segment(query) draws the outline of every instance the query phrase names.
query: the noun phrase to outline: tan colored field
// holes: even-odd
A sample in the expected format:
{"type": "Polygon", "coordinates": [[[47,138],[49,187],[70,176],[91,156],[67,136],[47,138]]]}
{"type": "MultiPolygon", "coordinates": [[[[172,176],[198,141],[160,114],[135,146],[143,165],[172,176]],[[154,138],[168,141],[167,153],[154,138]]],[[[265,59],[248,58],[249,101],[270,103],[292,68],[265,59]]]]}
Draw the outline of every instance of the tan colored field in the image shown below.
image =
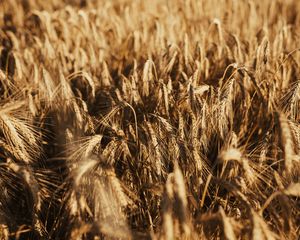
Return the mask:
{"type": "Polygon", "coordinates": [[[297,239],[300,234],[300,23],[300,1],[295,0],[99,0],[0,0],[0,239],[151,239],[156,240],[187,239],[251,239],[258,240],[297,239]]]}

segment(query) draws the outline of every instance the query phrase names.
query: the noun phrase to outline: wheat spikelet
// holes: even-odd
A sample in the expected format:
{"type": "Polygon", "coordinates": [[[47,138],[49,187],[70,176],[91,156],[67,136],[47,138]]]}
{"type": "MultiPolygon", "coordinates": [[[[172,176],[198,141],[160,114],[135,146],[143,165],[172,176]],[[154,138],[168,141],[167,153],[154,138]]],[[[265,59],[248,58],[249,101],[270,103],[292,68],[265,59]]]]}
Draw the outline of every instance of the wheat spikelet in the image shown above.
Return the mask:
{"type": "Polygon", "coordinates": [[[163,91],[163,95],[165,110],[167,116],[169,116],[169,107],[170,109],[169,105],[169,101],[168,94],[167,86],[163,83],[162,87],[163,91]]]}
{"type": "Polygon", "coordinates": [[[286,118],[283,114],[279,114],[278,121],[279,121],[280,131],[280,142],[282,149],[283,147],[284,155],[284,166],[287,173],[289,173],[292,171],[294,158],[295,158],[294,144],[291,131],[288,120],[286,118]]]}
{"type": "Polygon", "coordinates": [[[119,143],[117,141],[113,140],[109,142],[109,143],[105,148],[102,153],[102,154],[105,158],[106,159],[106,163],[110,165],[111,166],[113,165],[115,161],[118,157],[119,152],[116,151],[119,151],[119,143]]]}
{"type": "Polygon", "coordinates": [[[128,196],[125,194],[120,182],[113,171],[107,173],[108,177],[108,180],[111,184],[111,186],[113,190],[116,200],[118,201],[121,208],[124,208],[128,206],[133,204],[128,196]]]}
{"type": "Polygon", "coordinates": [[[245,177],[247,181],[247,183],[251,186],[255,183],[257,179],[256,174],[252,168],[251,167],[249,163],[249,159],[243,158],[242,162],[242,166],[245,174],[245,177]]]}
{"type": "Polygon", "coordinates": [[[300,183],[294,183],[290,184],[284,191],[283,190],[284,194],[288,195],[295,196],[299,197],[300,195],[300,183]]]}
{"type": "Polygon", "coordinates": [[[273,240],[277,239],[277,237],[269,228],[265,221],[253,210],[251,211],[253,228],[252,233],[252,239],[256,240],[263,239],[269,240],[273,240]]]}
{"type": "Polygon", "coordinates": [[[10,234],[7,226],[3,224],[1,224],[0,229],[0,238],[4,240],[8,240],[9,238],[9,236],[10,234]]]}
{"type": "Polygon", "coordinates": [[[142,80],[143,84],[142,89],[143,96],[148,97],[150,93],[150,83],[153,79],[153,77],[151,65],[152,65],[151,60],[147,60],[144,66],[143,71],[143,76],[142,80]]]}
{"type": "Polygon", "coordinates": [[[26,125],[21,122],[21,121],[14,118],[5,114],[0,114],[0,118],[4,136],[7,143],[13,150],[12,154],[19,160],[28,163],[32,161],[33,159],[31,153],[36,153],[37,146],[35,146],[36,143],[34,134],[28,130],[26,125]],[[27,144],[31,142],[31,145],[27,144]],[[25,142],[28,141],[30,142],[25,142]]]}
{"type": "Polygon", "coordinates": [[[109,87],[111,84],[111,77],[109,72],[108,67],[106,63],[107,62],[103,62],[102,65],[103,68],[102,73],[102,81],[101,83],[103,87],[109,87]]]}
{"type": "Polygon", "coordinates": [[[290,114],[290,118],[293,120],[297,120],[299,116],[299,112],[298,114],[300,95],[299,96],[300,88],[300,81],[296,81],[291,87],[282,99],[282,107],[285,112],[290,114]]]}
{"type": "MultiPolygon", "coordinates": [[[[106,179],[102,179],[108,184],[108,189],[104,188],[105,182],[103,182],[97,185],[100,186],[99,190],[100,198],[98,202],[99,209],[96,208],[95,214],[101,222],[100,228],[103,233],[123,239],[131,239],[131,234],[128,228],[125,217],[121,210],[120,199],[118,199],[120,196],[117,195],[117,198],[116,197],[113,186],[110,180],[106,176],[106,179]]],[[[121,202],[124,203],[126,202],[121,202]]]]}
{"type": "Polygon", "coordinates": [[[160,176],[162,175],[162,171],[163,161],[160,150],[159,149],[159,144],[157,139],[156,134],[154,130],[149,122],[146,122],[147,129],[149,133],[151,141],[152,146],[154,150],[155,154],[154,159],[155,157],[155,167],[156,173],[160,176]]]}
{"type": "Polygon", "coordinates": [[[82,180],[82,178],[90,172],[98,165],[98,161],[94,159],[88,159],[83,161],[81,159],[81,164],[76,164],[76,166],[73,166],[74,171],[73,176],[74,174],[74,182],[76,186],[79,186],[81,184],[82,180]]]}
{"type": "Polygon", "coordinates": [[[210,132],[208,129],[208,125],[207,121],[209,121],[208,118],[209,118],[208,113],[207,104],[205,103],[202,105],[201,114],[198,121],[199,121],[200,133],[200,138],[199,143],[200,141],[200,147],[201,145],[205,153],[206,152],[208,151],[208,140],[210,136],[210,132]]]}
{"type": "Polygon", "coordinates": [[[193,159],[195,163],[196,170],[200,173],[200,175],[202,174],[203,166],[203,161],[199,153],[199,144],[200,146],[198,139],[198,129],[199,129],[195,115],[192,112],[190,113],[191,117],[191,136],[192,142],[191,140],[192,149],[192,153],[193,159]]]}
{"type": "Polygon", "coordinates": [[[175,161],[174,170],[174,187],[175,197],[174,195],[175,201],[175,208],[178,215],[177,216],[181,225],[183,229],[184,235],[189,236],[191,230],[189,226],[188,218],[187,213],[187,200],[185,186],[184,179],[181,171],[178,165],[175,161]]]}
{"type": "Polygon", "coordinates": [[[47,35],[45,37],[45,44],[44,42],[45,48],[45,55],[50,56],[48,57],[52,60],[55,59],[56,56],[55,51],[47,35]]]}
{"type": "Polygon", "coordinates": [[[239,162],[243,161],[242,160],[242,154],[240,150],[236,148],[228,148],[230,149],[223,150],[220,154],[218,158],[223,161],[226,162],[230,161],[231,160],[239,162]]]}
{"type": "Polygon", "coordinates": [[[269,41],[267,37],[264,37],[260,45],[257,50],[256,70],[261,71],[262,68],[263,70],[263,66],[268,62],[269,54],[269,41]]]}
{"type": "Polygon", "coordinates": [[[182,114],[179,112],[178,113],[178,134],[180,138],[180,139],[184,139],[185,137],[184,121],[182,114]]]}
{"type": "Polygon", "coordinates": [[[173,55],[169,62],[165,68],[164,72],[167,74],[170,74],[171,70],[172,70],[176,60],[178,53],[176,50],[173,54],[173,55]]]}
{"type": "Polygon", "coordinates": [[[226,239],[231,240],[235,240],[236,238],[234,231],[234,229],[231,223],[229,218],[226,215],[222,207],[220,207],[219,212],[221,216],[223,223],[223,228],[224,234],[226,239]]]}
{"type": "Polygon", "coordinates": [[[222,88],[219,93],[219,100],[216,113],[218,117],[216,118],[218,122],[218,130],[220,133],[223,139],[228,132],[229,130],[228,124],[230,126],[232,119],[232,105],[231,101],[232,101],[234,82],[234,79],[232,79],[226,83],[222,88]]]}
{"type": "Polygon", "coordinates": [[[52,101],[55,95],[55,87],[53,83],[53,80],[52,80],[50,75],[48,71],[47,70],[43,68],[42,71],[43,77],[44,83],[43,81],[42,90],[44,87],[45,94],[47,94],[47,97],[50,102],[52,101]]]}
{"type": "Polygon", "coordinates": [[[60,69],[59,75],[60,83],[59,87],[61,88],[61,95],[66,101],[67,99],[67,101],[72,99],[73,97],[73,93],[70,86],[67,82],[61,70],[60,69]]]}
{"type": "Polygon", "coordinates": [[[166,180],[165,191],[164,201],[163,210],[163,227],[162,225],[163,231],[163,238],[169,240],[174,239],[173,219],[172,206],[172,201],[174,197],[173,186],[172,182],[172,178],[169,174],[167,181],[166,180]]]}
{"type": "MultiPolygon", "coordinates": [[[[69,144],[71,148],[71,150],[69,151],[75,150],[70,156],[71,159],[80,160],[81,158],[85,159],[93,155],[95,150],[100,143],[103,137],[102,135],[99,134],[89,137],[82,138],[78,143],[80,143],[79,147],[75,142],[71,140],[69,144]]],[[[73,139],[74,137],[72,133],[68,133],[68,135],[70,135],[69,139],[73,139]]],[[[70,130],[67,131],[70,132],[70,130]]]]}

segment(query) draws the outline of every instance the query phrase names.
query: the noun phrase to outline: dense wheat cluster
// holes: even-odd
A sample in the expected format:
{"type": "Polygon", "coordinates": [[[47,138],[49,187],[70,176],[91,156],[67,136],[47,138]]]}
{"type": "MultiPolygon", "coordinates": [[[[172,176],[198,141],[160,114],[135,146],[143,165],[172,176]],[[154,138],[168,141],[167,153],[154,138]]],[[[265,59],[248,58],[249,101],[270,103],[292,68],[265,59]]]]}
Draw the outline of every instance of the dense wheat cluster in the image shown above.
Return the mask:
{"type": "Polygon", "coordinates": [[[119,0],[110,1],[99,0],[0,0],[0,234],[0,239],[160,239],[253,239],[258,240],[297,239],[300,233],[300,27],[300,2],[296,0],[119,0]]]}

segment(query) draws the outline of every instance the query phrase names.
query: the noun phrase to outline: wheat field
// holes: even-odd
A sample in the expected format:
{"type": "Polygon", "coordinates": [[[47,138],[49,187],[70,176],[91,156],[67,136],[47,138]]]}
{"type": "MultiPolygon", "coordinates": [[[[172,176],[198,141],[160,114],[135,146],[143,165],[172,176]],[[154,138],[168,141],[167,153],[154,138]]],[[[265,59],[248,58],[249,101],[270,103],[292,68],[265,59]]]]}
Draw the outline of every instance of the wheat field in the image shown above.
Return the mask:
{"type": "Polygon", "coordinates": [[[156,240],[189,239],[252,239],[257,240],[298,239],[300,230],[300,0],[163,0],[0,0],[0,239],[94,239],[151,239],[156,240]]]}

